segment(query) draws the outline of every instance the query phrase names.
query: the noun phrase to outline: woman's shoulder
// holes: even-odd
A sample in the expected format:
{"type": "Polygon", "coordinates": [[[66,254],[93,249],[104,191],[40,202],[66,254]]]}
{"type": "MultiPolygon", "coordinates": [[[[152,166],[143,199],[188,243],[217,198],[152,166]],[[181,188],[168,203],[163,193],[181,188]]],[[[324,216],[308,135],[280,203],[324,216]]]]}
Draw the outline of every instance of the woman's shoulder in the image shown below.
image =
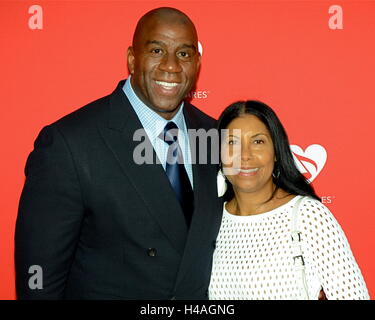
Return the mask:
{"type": "Polygon", "coordinates": [[[328,207],[320,201],[314,198],[306,196],[302,198],[299,208],[300,221],[304,229],[311,231],[324,231],[326,230],[330,233],[336,230],[341,230],[341,226],[334,215],[328,207]]]}
{"type": "Polygon", "coordinates": [[[310,196],[299,196],[301,200],[300,203],[300,208],[301,212],[307,214],[323,216],[328,215],[332,215],[331,211],[330,210],[327,206],[317,199],[314,198],[310,196]]]}

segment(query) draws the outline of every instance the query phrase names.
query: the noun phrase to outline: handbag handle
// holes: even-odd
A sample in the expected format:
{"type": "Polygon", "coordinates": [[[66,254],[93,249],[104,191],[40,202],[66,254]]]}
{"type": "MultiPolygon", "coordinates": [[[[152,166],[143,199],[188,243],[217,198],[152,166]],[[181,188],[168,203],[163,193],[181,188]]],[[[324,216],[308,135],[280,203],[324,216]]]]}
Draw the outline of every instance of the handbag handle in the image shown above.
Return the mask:
{"type": "Polygon", "coordinates": [[[305,262],[302,254],[301,239],[301,232],[299,228],[298,218],[299,208],[303,201],[307,197],[300,197],[296,202],[293,209],[292,214],[291,238],[292,238],[293,261],[295,270],[297,274],[300,292],[300,297],[301,295],[302,300],[309,300],[308,288],[307,285],[305,271],[305,262]]]}

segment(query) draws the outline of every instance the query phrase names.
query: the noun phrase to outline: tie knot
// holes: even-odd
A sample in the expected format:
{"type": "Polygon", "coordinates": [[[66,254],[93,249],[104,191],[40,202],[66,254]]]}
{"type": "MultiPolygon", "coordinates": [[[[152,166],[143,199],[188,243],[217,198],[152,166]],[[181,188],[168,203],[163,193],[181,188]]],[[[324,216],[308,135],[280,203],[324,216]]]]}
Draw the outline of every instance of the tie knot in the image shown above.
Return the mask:
{"type": "Polygon", "coordinates": [[[170,145],[178,140],[178,128],[176,124],[173,122],[171,121],[167,123],[163,131],[163,132],[160,133],[159,138],[161,139],[169,145],[170,145]]]}

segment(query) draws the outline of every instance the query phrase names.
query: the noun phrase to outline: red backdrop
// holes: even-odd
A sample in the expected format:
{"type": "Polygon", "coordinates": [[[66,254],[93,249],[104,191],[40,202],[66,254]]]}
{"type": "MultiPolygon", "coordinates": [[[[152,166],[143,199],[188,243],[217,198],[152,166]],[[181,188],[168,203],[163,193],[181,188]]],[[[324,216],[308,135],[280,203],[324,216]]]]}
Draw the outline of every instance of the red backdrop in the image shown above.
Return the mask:
{"type": "Polygon", "coordinates": [[[259,99],[273,107],[286,127],[300,165],[314,179],[313,185],[344,229],[368,286],[371,296],[375,295],[375,260],[373,255],[375,223],[374,210],[371,203],[375,173],[370,164],[375,157],[373,126],[375,100],[374,96],[375,52],[375,1],[195,1],[0,1],[0,41],[1,87],[0,134],[2,150],[0,180],[0,299],[15,299],[13,249],[14,229],[18,203],[24,180],[23,170],[28,153],[32,150],[34,138],[43,126],[95,99],[111,92],[119,80],[127,77],[126,50],[130,43],[136,22],[147,11],[158,6],[173,6],[187,13],[196,24],[203,49],[201,72],[193,103],[216,118],[226,106],[238,99],[259,99]]]}

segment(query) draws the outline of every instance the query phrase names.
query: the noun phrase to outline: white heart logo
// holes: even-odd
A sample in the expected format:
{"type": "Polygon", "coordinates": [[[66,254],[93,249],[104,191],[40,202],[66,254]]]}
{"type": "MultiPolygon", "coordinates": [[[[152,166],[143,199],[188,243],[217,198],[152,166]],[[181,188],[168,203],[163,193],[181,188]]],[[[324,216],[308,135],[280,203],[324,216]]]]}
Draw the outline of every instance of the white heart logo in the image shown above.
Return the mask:
{"type": "Polygon", "coordinates": [[[307,147],[304,152],[303,149],[297,145],[290,145],[294,160],[298,169],[305,177],[310,183],[316,178],[323,168],[326,162],[327,158],[327,153],[324,147],[318,144],[314,144],[307,147]]]}

